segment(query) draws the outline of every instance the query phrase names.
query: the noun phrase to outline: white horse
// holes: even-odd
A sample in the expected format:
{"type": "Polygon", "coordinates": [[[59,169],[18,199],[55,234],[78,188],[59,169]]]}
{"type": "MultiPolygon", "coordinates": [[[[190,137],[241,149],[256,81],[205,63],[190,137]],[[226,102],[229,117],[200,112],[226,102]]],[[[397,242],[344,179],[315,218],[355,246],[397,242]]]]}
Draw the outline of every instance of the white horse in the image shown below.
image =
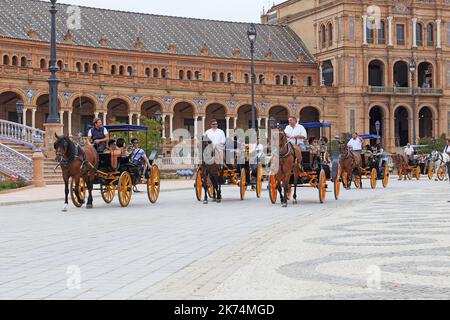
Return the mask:
{"type": "MultiPolygon", "coordinates": [[[[437,173],[439,168],[443,168],[444,171],[445,177],[448,177],[448,173],[447,171],[448,165],[450,162],[450,156],[446,153],[441,152],[434,150],[431,154],[431,159],[434,163],[435,173],[436,171],[437,173]]],[[[449,179],[445,178],[446,182],[449,179]]]]}

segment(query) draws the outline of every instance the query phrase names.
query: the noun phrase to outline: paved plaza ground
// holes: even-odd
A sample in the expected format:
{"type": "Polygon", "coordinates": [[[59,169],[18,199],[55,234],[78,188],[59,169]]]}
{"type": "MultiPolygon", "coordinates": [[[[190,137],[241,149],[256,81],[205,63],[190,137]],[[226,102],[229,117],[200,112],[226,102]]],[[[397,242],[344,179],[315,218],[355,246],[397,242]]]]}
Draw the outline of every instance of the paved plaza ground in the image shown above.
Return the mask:
{"type": "Polygon", "coordinates": [[[392,179],[387,189],[370,190],[367,186],[362,190],[343,190],[339,201],[335,201],[331,193],[327,193],[327,203],[320,205],[316,190],[300,189],[300,204],[283,209],[280,205],[271,205],[266,191],[261,200],[249,191],[246,201],[240,201],[238,187],[224,187],[224,203],[204,205],[195,200],[194,190],[166,188],[156,205],[150,205],[144,193],[134,195],[129,208],[121,208],[116,200],[109,206],[96,197],[93,210],[70,208],[68,213],[61,213],[62,203],[51,201],[28,204],[0,206],[0,299],[277,299],[406,299],[450,298],[450,217],[449,213],[450,183],[424,180],[400,182],[392,179]]]}

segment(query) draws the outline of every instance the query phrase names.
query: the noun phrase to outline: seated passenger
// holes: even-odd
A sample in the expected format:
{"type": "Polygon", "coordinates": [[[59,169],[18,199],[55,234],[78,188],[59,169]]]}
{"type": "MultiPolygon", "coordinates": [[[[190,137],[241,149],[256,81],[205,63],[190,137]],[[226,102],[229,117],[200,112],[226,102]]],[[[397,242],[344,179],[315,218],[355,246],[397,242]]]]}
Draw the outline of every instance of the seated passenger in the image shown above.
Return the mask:
{"type": "Polygon", "coordinates": [[[118,158],[127,155],[125,150],[124,149],[124,140],[122,139],[118,139],[117,142],[113,139],[111,139],[110,141],[109,139],[107,150],[106,148],[105,153],[107,153],[111,154],[111,165],[113,169],[117,169],[118,167],[118,158]]]}
{"type": "Polygon", "coordinates": [[[136,165],[138,166],[139,172],[142,172],[143,167],[144,163],[146,164],[148,169],[152,166],[151,165],[147,156],[144,150],[139,147],[139,143],[138,139],[135,138],[131,140],[131,145],[132,143],[133,150],[130,157],[130,161],[136,165]]]}
{"type": "Polygon", "coordinates": [[[312,137],[309,139],[310,153],[310,163],[313,170],[316,170],[318,167],[319,157],[320,151],[320,147],[319,142],[316,137],[312,137]]]}

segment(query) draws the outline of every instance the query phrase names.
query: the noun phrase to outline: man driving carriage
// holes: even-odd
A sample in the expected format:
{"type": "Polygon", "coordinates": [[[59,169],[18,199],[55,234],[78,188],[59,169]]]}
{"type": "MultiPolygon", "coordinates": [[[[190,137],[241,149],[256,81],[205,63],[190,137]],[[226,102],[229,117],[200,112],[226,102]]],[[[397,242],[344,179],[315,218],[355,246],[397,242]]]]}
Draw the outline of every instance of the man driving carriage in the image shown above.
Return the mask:
{"type": "Polygon", "coordinates": [[[218,127],[218,123],[216,119],[212,119],[210,123],[211,128],[205,132],[205,136],[209,139],[213,146],[214,150],[215,163],[221,165],[219,166],[223,166],[224,162],[224,146],[226,142],[226,137],[224,131],[219,128],[218,127]]]}
{"type": "Polygon", "coordinates": [[[107,129],[103,127],[103,124],[101,119],[99,118],[95,118],[93,122],[94,127],[89,130],[88,133],[88,137],[89,141],[94,147],[97,151],[99,153],[103,153],[107,147],[107,143],[110,139],[109,134],[107,129]]]}

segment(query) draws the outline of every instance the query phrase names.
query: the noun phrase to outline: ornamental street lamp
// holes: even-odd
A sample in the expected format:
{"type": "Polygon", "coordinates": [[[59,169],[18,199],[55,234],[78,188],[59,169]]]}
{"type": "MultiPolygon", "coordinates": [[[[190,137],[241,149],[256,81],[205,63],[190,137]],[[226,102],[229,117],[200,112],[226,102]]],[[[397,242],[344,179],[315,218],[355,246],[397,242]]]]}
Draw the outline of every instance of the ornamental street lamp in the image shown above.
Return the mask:
{"type": "Polygon", "coordinates": [[[255,105],[254,90],[255,80],[254,59],[254,47],[257,35],[256,28],[254,24],[251,24],[248,29],[247,34],[250,43],[251,61],[251,95],[252,103],[251,107],[252,119],[252,129],[256,130],[256,122],[255,105]]]}
{"type": "Polygon", "coordinates": [[[416,145],[416,99],[415,82],[415,78],[416,64],[412,57],[409,67],[409,69],[411,74],[412,94],[413,117],[413,145],[416,145]]]}
{"type": "Polygon", "coordinates": [[[18,123],[21,124],[22,124],[23,106],[24,108],[23,101],[20,99],[19,99],[16,104],[16,108],[18,119],[18,123]]]}
{"type": "Polygon", "coordinates": [[[52,5],[50,10],[51,16],[51,36],[50,65],[49,70],[51,74],[48,80],[49,86],[49,115],[47,119],[47,123],[60,123],[58,105],[58,85],[60,81],[57,78],[56,74],[59,70],[59,69],[56,63],[56,15],[57,11],[56,6],[56,0],[51,0],[52,5]]]}

